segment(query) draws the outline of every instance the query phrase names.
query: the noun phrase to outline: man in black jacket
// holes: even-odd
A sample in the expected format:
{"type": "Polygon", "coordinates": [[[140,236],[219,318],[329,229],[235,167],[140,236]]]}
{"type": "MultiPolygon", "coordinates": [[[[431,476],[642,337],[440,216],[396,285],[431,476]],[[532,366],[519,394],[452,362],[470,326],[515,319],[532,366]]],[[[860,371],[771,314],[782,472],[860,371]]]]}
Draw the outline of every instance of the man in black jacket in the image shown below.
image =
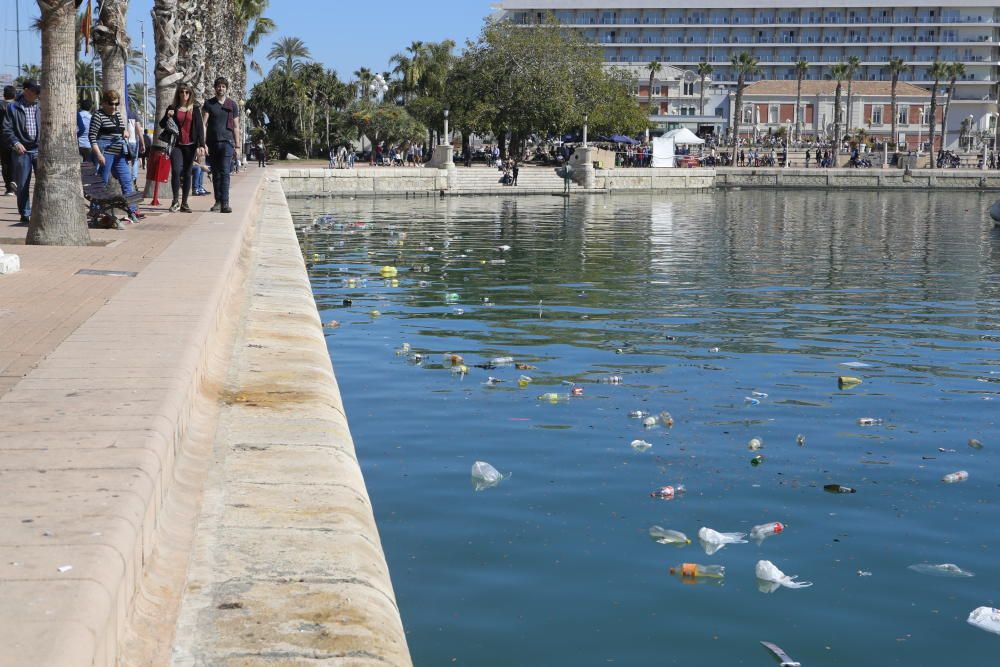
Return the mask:
{"type": "Polygon", "coordinates": [[[21,222],[25,223],[30,220],[31,204],[29,196],[32,174],[37,167],[37,162],[40,131],[40,109],[39,100],[41,89],[36,80],[30,79],[24,82],[22,92],[14,101],[7,104],[0,135],[0,142],[12,150],[13,175],[17,190],[17,202],[21,222]]]}
{"type": "MultiPolygon", "coordinates": [[[[0,168],[2,168],[2,177],[5,196],[16,196],[16,190],[13,176],[12,155],[12,148],[7,146],[0,139],[0,168]]],[[[0,131],[2,131],[3,120],[6,115],[6,109],[9,103],[15,99],[16,94],[16,90],[13,85],[4,86],[3,93],[3,101],[0,105],[0,131]]]]}

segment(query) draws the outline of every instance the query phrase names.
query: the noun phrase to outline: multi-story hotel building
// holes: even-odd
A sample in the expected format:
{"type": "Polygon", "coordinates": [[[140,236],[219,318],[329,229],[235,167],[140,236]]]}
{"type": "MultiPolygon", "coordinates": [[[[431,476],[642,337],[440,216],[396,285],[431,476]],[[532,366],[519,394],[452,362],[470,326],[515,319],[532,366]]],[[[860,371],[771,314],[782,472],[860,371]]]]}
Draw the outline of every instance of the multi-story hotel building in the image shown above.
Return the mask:
{"type": "Polygon", "coordinates": [[[728,124],[728,104],[720,103],[719,94],[734,87],[736,78],[729,63],[732,55],[747,50],[760,60],[760,79],[795,80],[794,62],[801,58],[811,63],[805,79],[826,80],[832,66],[856,55],[862,62],[855,76],[856,80],[889,81],[888,59],[899,56],[911,67],[900,79],[928,89],[932,83],[927,70],[934,60],[963,63],[966,72],[958,80],[948,123],[957,146],[959,125],[973,115],[974,132],[989,133],[995,128],[1000,67],[1000,4],[995,0],[909,0],[901,5],[887,0],[846,0],[836,3],[820,0],[699,0],[696,6],[660,0],[502,0],[499,5],[507,19],[522,25],[543,21],[550,13],[565,26],[579,30],[586,39],[603,47],[605,62],[634,70],[640,82],[649,76],[643,69],[654,60],[692,73],[703,60],[713,65],[712,100],[703,118],[684,117],[701,95],[696,85],[681,85],[677,99],[668,79],[671,101],[656,121],[721,127],[728,124]]]}

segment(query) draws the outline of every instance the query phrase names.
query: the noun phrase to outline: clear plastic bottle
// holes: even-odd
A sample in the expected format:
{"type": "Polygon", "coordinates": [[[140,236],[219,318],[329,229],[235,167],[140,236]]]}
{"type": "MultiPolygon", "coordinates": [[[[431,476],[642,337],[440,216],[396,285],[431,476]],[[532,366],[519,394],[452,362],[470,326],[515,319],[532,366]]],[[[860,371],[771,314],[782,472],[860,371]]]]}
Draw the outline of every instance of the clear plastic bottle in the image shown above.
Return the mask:
{"type": "Polygon", "coordinates": [[[492,358],[489,363],[495,366],[499,367],[512,365],[514,363],[514,359],[508,356],[492,358]]]}
{"type": "Polygon", "coordinates": [[[748,449],[752,451],[756,451],[761,449],[763,445],[762,439],[758,438],[751,438],[748,443],[748,449]]]}
{"type": "Polygon", "coordinates": [[[864,417],[858,419],[857,422],[859,425],[864,426],[883,425],[883,420],[879,418],[864,417]]]}
{"type": "Polygon", "coordinates": [[[832,493],[841,493],[845,494],[852,493],[856,493],[855,489],[837,484],[828,484],[823,487],[825,491],[832,493]]]}
{"type": "Polygon", "coordinates": [[[661,423],[665,426],[669,428],[674,425],[674,421],[670,413],[666,411],[664,411],[659,414],[659,419],[661,423]]]}
{"type": "Polygon", "coordinates": [[[762,540],[767,537],[778,534],[784,531],[784,525],[779,522],[774,522],[770,523],[762,524],[753,527],[750,532],[751,539],[758,540],[762,540]]]}
{"type": "Polygon", "coordinates": [[[967,471],[963,470],[947,474],[941,480],[946,483],[953,483],[965,481],[969,478],[969,474],[967,471]]]}
{"type": "Polygon", "coordinates": [[[684,563],[670,568],[670,574],[674,575],[678,575],[684,578],[711,578],[720,579],[725,576],[725,567],[717,564],[705,565],[694,563],[684,563]]]}

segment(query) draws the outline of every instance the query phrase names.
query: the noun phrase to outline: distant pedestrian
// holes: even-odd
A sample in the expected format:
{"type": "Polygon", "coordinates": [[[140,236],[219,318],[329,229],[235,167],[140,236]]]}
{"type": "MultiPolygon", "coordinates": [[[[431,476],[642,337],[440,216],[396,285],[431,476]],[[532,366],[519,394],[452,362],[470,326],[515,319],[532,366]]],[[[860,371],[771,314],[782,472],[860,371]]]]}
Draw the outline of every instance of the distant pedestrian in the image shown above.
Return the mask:
{"type": "MultiPolygon", "coordinates": [[[[13,148],[0,138],[0,170],[2,170],[2,178],[5,196],[16,196],[16,186],[13,174],[13,148]]],[[[8,105],[13,102],[16,96],[16,90],[13,85],[4,86],[3,93],[3,101],[0,105],[0,132],[2,132],[3,122],[6,115],[8,105]]]]}
{"type": "Polygon", "coordinates": [[[511,165],[512,183],[513,186],[518,186],[519,166],[519,161],[513,160],[511,165]]]}
{"type": "Polygon", "coordinates": [[[808,168],[810,163],[811,156],[810,149],[807,148],[806,152],[805,153],[805,167],[808,168]]]}
{"type": "Polygon", "coordinates": [[[239,108],[235,102],[227,97],[229,82],[225,77],[218,77],[214,83],[215,97],[206,102],[203,109],[203,120],[206,130],[206,140],[211,168],[215,203],[210,210],[231,213],[230,200],[230,186],[233,157],[241,150],[240,139],[239,108]]]}
{"type": "Polygon", "coordinates": [[[18,209],[21,223],[28,223],[31,211],[30,192],[32,174],[37,168],[37,163],[40,132],[40,110],[39,99],[42,87],[33,79],[28,79],[23,84],[22,93],[6,105],[2,129],[2,143],[11,150],[12,174],[16,189],[18,209]]]}
{"type": "Polygon", "coordinates": [[[78,149],[82,161],[86,161],[90,160],[92,156],[89,135],[90,122],[92,117],[93,101],[90,99],[86,99],[81,103],[81,107],[77,114],[77,129],[78,149]]]}
{"type": "Polygon", "coordinates": [[[263,168],[266,167],[266,147],[263,139],[259,140],[256,148],[258,165],[259,168],[263,168]]]}

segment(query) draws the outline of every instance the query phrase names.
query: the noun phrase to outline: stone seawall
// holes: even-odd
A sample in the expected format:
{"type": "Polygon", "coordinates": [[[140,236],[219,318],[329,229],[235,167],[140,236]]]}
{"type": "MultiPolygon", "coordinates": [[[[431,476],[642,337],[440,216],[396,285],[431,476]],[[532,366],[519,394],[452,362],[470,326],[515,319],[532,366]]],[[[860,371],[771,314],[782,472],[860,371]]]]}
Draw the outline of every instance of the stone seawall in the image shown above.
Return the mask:
{"type": "Polygon", "coordinates": [[[805,189],[897,189],[990,190],[1000,190],[1000,172],[968,169],[954,170],[914,170],[908,173],[898,169],[858,169],[736,168],[717,168],[715,172],[715,187],[724,188],[743,187],[805,189]]]}
{"type": "Polygon", "coordinates": [[[320,168],[276,170],[286,197],[335,196],[359,196],[363,197],[435,195],[449,187],[447,171],[431,168],[386,168],[361,167],[353,169],[324,169],[320,168]]]}

